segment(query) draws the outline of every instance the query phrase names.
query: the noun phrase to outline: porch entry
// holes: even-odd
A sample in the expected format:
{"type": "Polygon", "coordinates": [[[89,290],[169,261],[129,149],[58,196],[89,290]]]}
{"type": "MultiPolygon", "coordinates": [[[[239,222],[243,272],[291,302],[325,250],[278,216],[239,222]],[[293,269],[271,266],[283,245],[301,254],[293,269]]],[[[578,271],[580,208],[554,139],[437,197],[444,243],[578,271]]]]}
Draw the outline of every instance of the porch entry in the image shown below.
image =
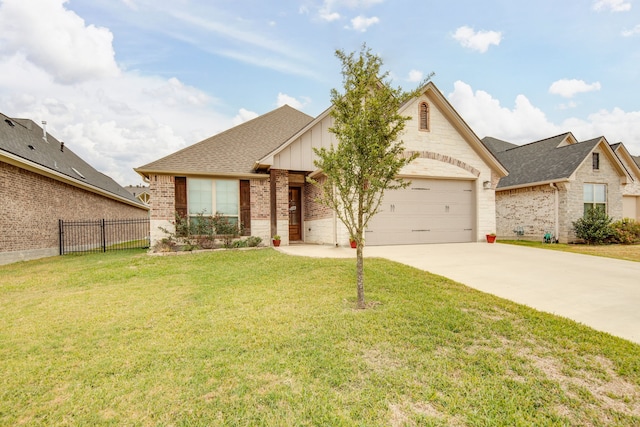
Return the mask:
{"type": "Polygon", "coordinates": [[[289,191],[289,241],[302,241],[302,214],[301,201],[302,187],[289,186],[289,191]]]}

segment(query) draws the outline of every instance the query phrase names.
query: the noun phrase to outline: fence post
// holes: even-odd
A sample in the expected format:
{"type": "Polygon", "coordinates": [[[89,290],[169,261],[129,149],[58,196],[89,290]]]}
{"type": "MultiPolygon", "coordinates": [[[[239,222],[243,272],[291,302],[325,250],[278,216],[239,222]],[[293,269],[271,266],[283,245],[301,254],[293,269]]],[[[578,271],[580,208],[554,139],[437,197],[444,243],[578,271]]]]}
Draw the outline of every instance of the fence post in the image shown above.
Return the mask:
{"type": "Polygon", "coordinates": [[[64,255],[64,245],[63,241],[64,235],[64,223],[62,219],[59,219],[59,253],[60,255],[64,255]]]}
{"type": "Polygon", "coordinates": [[[105,219],[103,219],[101,220],[101,224],[102,242],[103,252],[106,252],[106,240],[105,223],[105,219]]]}

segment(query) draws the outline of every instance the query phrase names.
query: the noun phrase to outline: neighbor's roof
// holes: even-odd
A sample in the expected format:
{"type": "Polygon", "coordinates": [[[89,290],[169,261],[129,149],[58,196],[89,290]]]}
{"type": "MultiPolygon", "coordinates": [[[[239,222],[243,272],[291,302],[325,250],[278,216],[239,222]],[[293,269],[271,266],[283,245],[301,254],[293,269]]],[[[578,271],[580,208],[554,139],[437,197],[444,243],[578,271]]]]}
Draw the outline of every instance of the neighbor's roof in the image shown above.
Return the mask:
{"type": "Polygon", "coordinates": [[[500,179],[497,188],[514,187],[543,182],[551,182],[564,179],[568,179],[603,138],[597,138],[582,142],[565,144],[567,139],[576,141],[571,133],[566,133],[520,146],[486,136],[483,141],[509,171],[509,175],[500,179]]]}
{"type": "Polygon", "coordinates": [[[83,160],[65,145],[48,133],[45,141],[43,129],[30,119],[14,119],[0,113],[0,160],[4,161],[69,184],[130,204],[146,209],[146,207],[130,193],[112,179],[95,169],[83,160]]]}
{"type": "Polygon", "coordinates": [[[135,169],[140,174],[146,177],[150,173],[225,175],[245,175],[253,173],[253,167],[256,161],[279,146],[292,135],[309,123],[314,118],[287,105],[286,105],[178,151],[165,157],[135,169]]]}

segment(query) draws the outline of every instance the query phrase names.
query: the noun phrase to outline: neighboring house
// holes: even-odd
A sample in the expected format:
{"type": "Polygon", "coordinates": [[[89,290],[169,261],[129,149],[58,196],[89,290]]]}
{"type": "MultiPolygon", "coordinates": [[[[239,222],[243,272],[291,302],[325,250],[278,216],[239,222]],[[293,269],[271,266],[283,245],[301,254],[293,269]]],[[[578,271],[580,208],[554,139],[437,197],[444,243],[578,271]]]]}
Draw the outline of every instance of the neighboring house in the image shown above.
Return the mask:
{"type": "Polygon", "coordinates": [[[622,218],[630,218],[640,222],[640,162],[640,157],[635,157],[630,154],[623,143],[616,143],[611,146],[614,151],[625,167],[632,179],[623,187],[623,207],[622,218]]]}
{"type": "MultiPolygon", "coordinates": [[[[318,188],[308,183],[305,178],[310,175],[321,180],[323,175],[314,165],[314,148],[327,147],[338,142],[329,130],[333,120],[328,109],[315,119],[288,106],[284,106],[135,170],[150,184],[152,244],[164,236],[159,227],[170,228],[176,212],[182,215],[217,212],[243,224],[246,233],[270,242],[270,237],[279,233],[284,244],[295,242],[341,245],[347,245],[349,236],[332,211],[316,202],[318,188]]],[[[400,112],[411,117],[402,136],[408,155],[418,152],[418,157],[402,171],[401,176],[412,181],[407,189],[386,192],[381,211],[371,222],[365,236],[367,245],[455,242],[474,242],[484,239],[484,235],[495,230],[495,186],[507,171],[483,144],[433,84],[428,83],[421,96],[405,104],[400,112]]]]}
{"type": "Polygon", "coordinates": [[[33,121],[26,119],[13,119],[0,113],[0,214],[0,264],[55,255],[59,253],[59,220],[75,220],[148,218],[148,209],[108,176],[97,171],[33,121]]]}
{"type": "Polygon", "coordinates": [[[604,208],[609,216],[619,220],[627,212],[637,217],[637,209],[632,209],[632,199],[636,204],[640,193],[637,183],[640,179],[637,165],[632,168],[630,157],[622,145],[614,150],[603,136],[579,143],[570,132],[560,135],[523,145],[518,145],[490,137],[483,138],[483,142],[509,171],[509,175],[501,179],[496,188],[496,212],[497,234],[504,238],[543,239],[548,232],[561,242],[570,242],[575,240],[572,223],[583,216],[587,209],[594,207],[604,208]]]}
{"type": "Polygon", "coordinates": [[[134,196],[138,200],[148,206],[150,198],[149,188],[148,186],[140,185],[134,186],[125,186],[124,188],[134,196]]]}

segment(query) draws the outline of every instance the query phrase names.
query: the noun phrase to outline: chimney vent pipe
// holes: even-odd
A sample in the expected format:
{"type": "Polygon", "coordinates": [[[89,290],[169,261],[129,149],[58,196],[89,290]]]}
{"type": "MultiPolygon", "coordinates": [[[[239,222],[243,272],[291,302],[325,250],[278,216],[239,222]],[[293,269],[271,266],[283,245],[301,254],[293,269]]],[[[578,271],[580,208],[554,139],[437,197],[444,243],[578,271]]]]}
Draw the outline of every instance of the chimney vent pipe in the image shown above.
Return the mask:
{"type": "Polygon", "coordinates": [[[47,137],[47,133],[46,128],[47,122],[43,120],[42,122],[43,130],[43,140],[48,143],[47,137]]]}

